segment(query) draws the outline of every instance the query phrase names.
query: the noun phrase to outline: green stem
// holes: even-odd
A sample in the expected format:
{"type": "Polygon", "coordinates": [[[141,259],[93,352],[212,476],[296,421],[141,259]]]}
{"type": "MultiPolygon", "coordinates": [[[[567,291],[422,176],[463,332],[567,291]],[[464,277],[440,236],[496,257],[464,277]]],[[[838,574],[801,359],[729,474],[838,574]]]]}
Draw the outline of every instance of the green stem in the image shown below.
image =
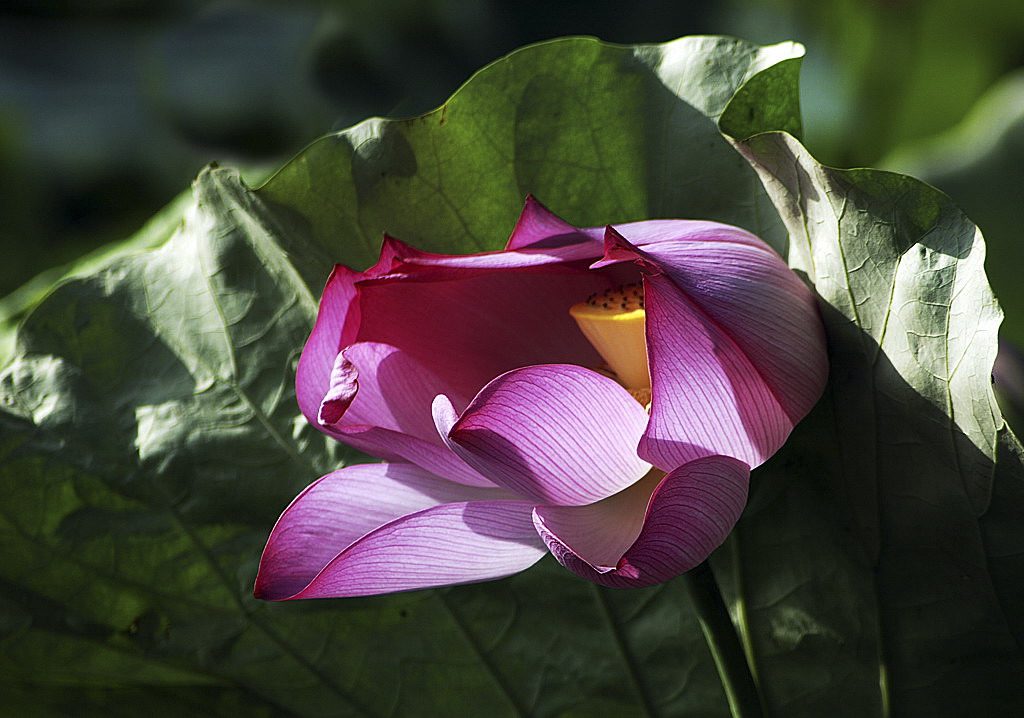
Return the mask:
{"type": "Polygon", "coordinates": [[[730,708],[732,718],[764,718],[758,690],[742,646],[709,564],[705,561],[683,576],[708,645],[716,665],[730,708]]]}

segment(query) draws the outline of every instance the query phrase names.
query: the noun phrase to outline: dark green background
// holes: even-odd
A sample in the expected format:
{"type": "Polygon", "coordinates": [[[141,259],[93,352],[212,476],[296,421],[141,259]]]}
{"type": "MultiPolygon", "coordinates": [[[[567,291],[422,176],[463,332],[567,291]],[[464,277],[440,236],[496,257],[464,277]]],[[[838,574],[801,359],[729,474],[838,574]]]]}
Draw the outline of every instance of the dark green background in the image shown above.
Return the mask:
{"type": "MultiPolygon", "coordinates": [[[[558,36],[586,34],[621,43],[658,42],[689,34],[732,34],[761,44],[796,39],[809,47],[802,80],[806,144],[821,161],[836,166],[884,166],[921,175],[947,189],[986,231],[1003,266],[1017,265],[1013,228],[1020,225],[1020,130],[997,151],[971,162],[969,148],[927,163],[913,143],[948,129],[963,118],[987,89],[1024,63],[1024,4],[1007,0],[826,0],[639,1],[629,4],[580,0],[340,0],[333,2],[13,0],[0,7],[0,189],[0,297],[45,268],[64,263],[102,243],[122,239],[171,201],[210,159],[250,168],[255,179],[318,136],[372,115],[411,116],[437,106],[476,69],[521,45],[558,36]]],[[[995,272],[999,295],[1012,291],[1011,275],[995,272]]]]}

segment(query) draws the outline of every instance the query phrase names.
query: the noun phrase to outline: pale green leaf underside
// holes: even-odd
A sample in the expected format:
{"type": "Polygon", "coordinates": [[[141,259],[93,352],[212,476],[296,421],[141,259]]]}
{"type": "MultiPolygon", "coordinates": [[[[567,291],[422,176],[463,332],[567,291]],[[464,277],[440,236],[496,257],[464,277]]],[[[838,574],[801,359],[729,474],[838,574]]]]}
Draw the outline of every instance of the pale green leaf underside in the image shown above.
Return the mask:
{"type": "Polygon", "coordinates": [[[822,169],[786,134],[759,135],[736,150],[717,128],[738,139],[773,130],[800,131],[795,82],[801,48],[788,44],[763,49],[728,38],[687,38],[660,46],[618,47],[587,39],[559,40],[521,50],[482,70],[439,110],[411,121],[373,120],[319,140],[254,192],[227,170],[203,172],[179,232],[164,246],[59,285],[20,329],[18,355],[0,379],[0,641],[0,690],[36,715],[136,715],[144,709],[159,715],[727,715],[724,697],[681,585],[626,592],[599,591],[548,562],[506,581],[389,597],[268,605],[249,597],[260,548],[276,516],[302,485],[355,456],[306,427],[294,403],[294,367],[331,262],[370,265],[383,232],[435,251],[462,252],[500,248],[529,192],[571,221],[592,225],[653,217],[702,217],[740,224],[769,239],[818,289],[830,334],[834,373],[826,398],[776,458],[756,474],[751,506],[731,542],[714,560],[733,598],[773,716],[880,716],[886,700],[903,715],[995,715],[1019,699],[1020,635],[1022,484],[1018,443],[1004,432],[987,381],[999,316],[984,280],[980,239],[947,200],[903,177],[822,169]]]}
{"type": "MultiPolygon", "coordinates": [[[[740,564],[752,572],[745,587],[756,598],[761,579],[779,588],[779,574],[792,569],[773,560],[766,568],[759,548],[783,534],[799,564],[811,553],[823,557],[773,603],[751,602],[751,624],[774,636],[784,615],[786,631],[803,626],[821,643],[847,658],[882,665],[883,688],[874,712],[887,705],[894,715],[1005,715],[1023,699],[1020,608],[1024,585],[1021,532],[1007,527],[1024,516],[1018,442],[1004,427],[990,387],[1000,312],[983,273],[984,243],[976,227],[943,194],[912,178],[874,170],[836,170],[819,165],[794,138],[779,132],[750,137],[738,145],[761,176],[790,232],[790,263],[813,283],[820,297],[832,355],[831,382],[824,401],[765,470],[763,482],[790,483],[774,503],[750,514],[737,537],[740,564]],[[789,462],[808,462],[816,453],[812,471],[794,472],[789,462]],[[794,516],[792,529],[779,522],[787,505],[794,516]],[[847,604],[846,610],[820,612],[823,604],[847,604]]],[[[785,686],[777,642],[765,641],[763,672],[767,685],[785,686]]],[[[847,682],[850,675],[822,677],[847,682]]],[[[807,643],[793,650],[808,654],[807,643]]]]}

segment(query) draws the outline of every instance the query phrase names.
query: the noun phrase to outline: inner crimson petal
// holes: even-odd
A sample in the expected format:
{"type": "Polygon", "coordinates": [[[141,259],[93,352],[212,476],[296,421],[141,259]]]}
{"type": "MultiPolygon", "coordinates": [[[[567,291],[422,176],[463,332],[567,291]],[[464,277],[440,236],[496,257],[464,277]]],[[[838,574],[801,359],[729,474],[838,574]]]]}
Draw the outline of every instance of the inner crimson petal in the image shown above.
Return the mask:
{"type": "Polygon", "coordinates": [[[593,271],[564,266],[556,268],[477,273],[463,278],[429,281],[420,276],[414,280],[388,279],[366,283],[360,287],[362,319],[358,340],[381,342],[397,346],[438,375],[451,390],[470,397],[491,379],[511,369],[537,364],[564,363],[596,367],[602,360],[569,316],[568,308],[596,291],[601,291],[619,280],[615,271],[593,271]]]}

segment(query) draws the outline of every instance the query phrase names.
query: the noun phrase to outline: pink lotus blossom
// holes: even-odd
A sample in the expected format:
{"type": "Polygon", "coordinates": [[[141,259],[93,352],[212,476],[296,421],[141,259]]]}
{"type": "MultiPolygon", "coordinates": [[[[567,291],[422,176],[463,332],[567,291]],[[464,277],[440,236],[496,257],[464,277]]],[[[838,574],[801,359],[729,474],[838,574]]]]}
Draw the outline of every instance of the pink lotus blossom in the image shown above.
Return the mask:
{"type": "Polygon", "coordinates": [[[725,539],[745,506],[750,471],[773,454],[820,397],[827,375],[824,335],[812,293],[764,242],[743,229],[709,221],[655,220],[579,230],[529,198],[505,250],[464,256],[428,254],[386,237],[378,263],[362,273],[337,265],[324,290],[317,319],[298,366],[297,395],[303,413],[320,431],[386,462],[345,467],[314,482],[287,507],[269,537],[256,582],[256,596],[274,600],[375,594],[500,578],[525,569],[550,551],[565,568],[596,583],[623,588],[661,583],[699,564],[725,539]]]}

